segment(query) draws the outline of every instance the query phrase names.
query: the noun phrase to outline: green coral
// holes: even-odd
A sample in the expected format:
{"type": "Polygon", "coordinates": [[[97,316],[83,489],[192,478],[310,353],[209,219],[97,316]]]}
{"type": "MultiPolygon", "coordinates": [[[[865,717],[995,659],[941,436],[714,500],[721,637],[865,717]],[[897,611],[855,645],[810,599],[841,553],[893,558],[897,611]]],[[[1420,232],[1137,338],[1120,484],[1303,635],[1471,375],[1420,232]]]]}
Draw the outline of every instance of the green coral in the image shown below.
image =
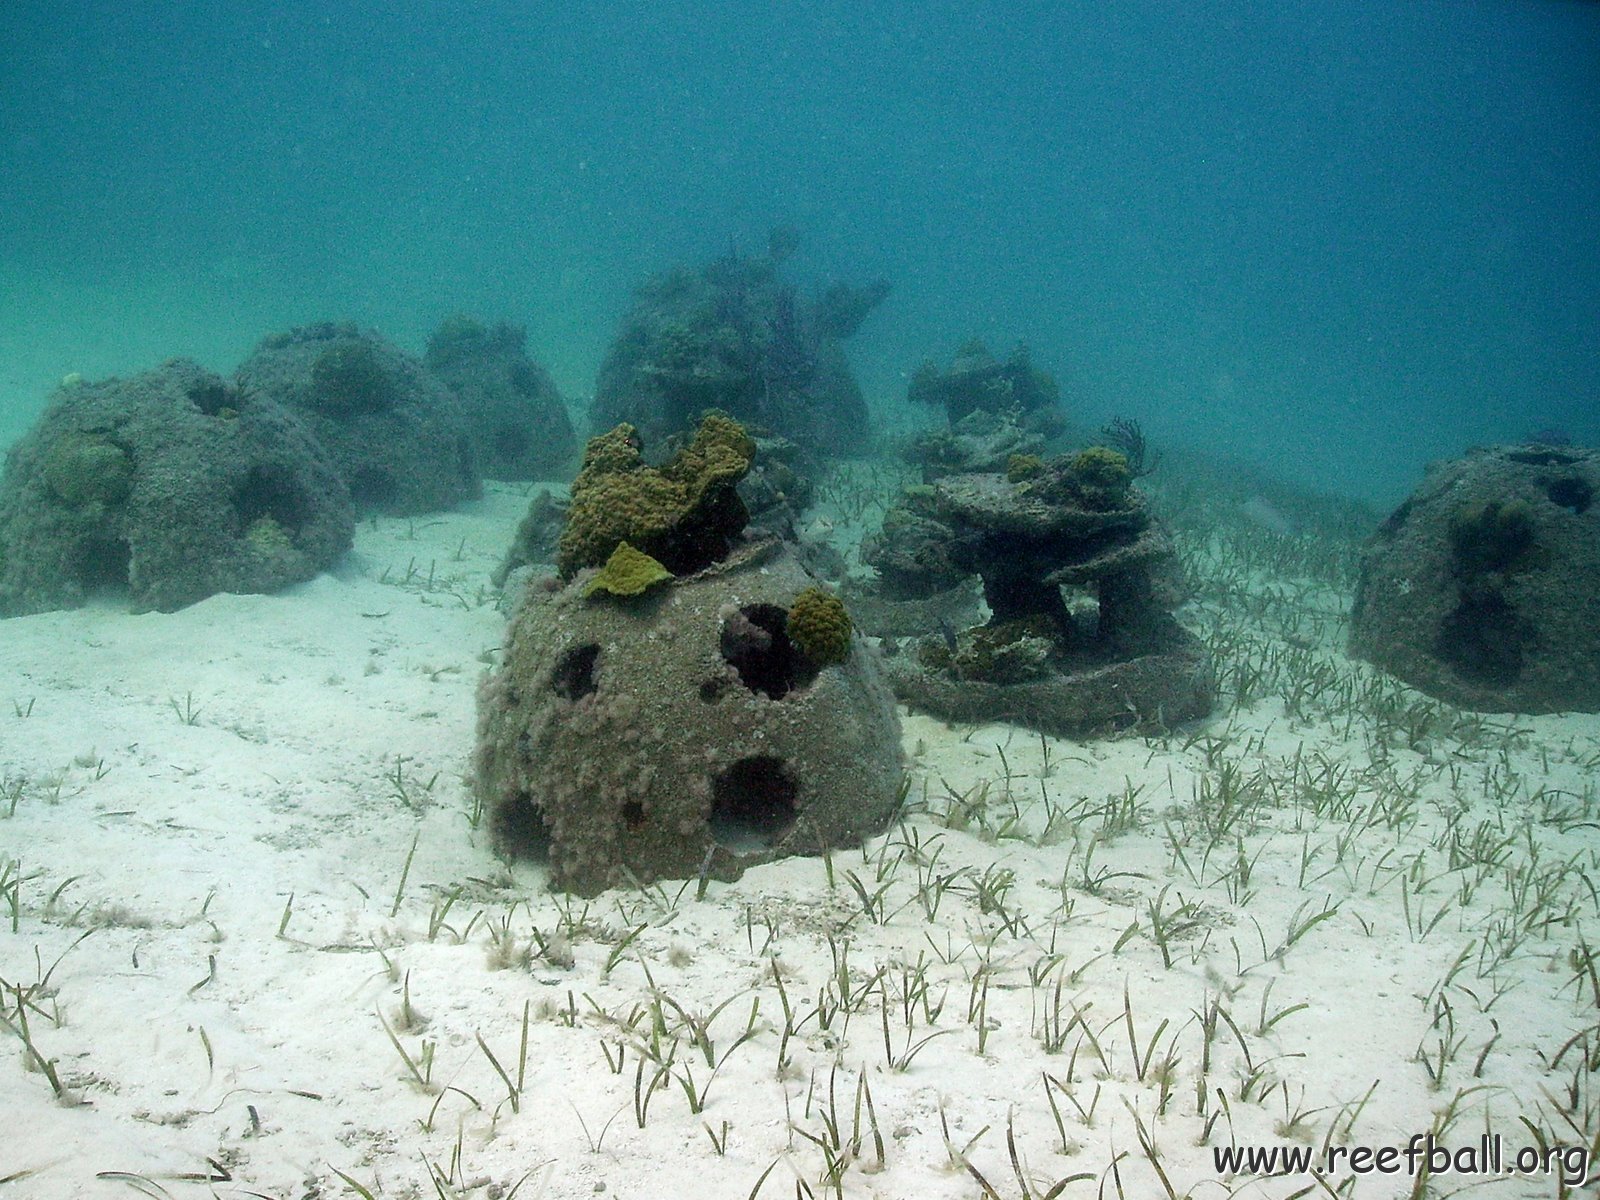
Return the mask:
{"type": "Polygon", "coordinates": [[[93,504],[114,505],[126,498],[132,487],[134,472],[133,460],[125,450],[106,439],[92,434],[72,433],[60,439],[45,456],[42,470],[44,482],[59,498],[77,508],[93,504]]]}
{"type": "Polygon", "coordinates": [[[1037,476],[1044,471],[1044,463],[1041,457],[1035,454],[1011,454],[1007,462],[1007,479],[1013,483],[1020,482],[1037,476]]]}
{"type": "Polygon", "coordinates": [[[1119,451],[1103,446],[1092,446],[1080,452],[1071,460],[1071,471],[1081,487],[1106,492],[1125,492],[1132,482],[1132,472],[1126,455],[1119,451]]]}
{"type": "Polygon", "coordinates": [[[820,588],[812,587],[800,592],[790,606],[787,621],[787,633],[791,641],[810,661],[819,667],[842,662],[848,658],[853,630],[852,621],[842,601],[820,588]]]}
{"type": "Polygon", "coordinates": [[[597,575],[586,585],[585,594],[589,596],[602,591],[618,597],[633,597],[642,594],[657,584],[673,579],[672,574],[656,559],[636,549],[627,542],[619,543],[597,575]]]}
{"type": "Polygon", "coordinates": [[[719,558],[748,518],[733,488],[749,469],[756,448],[742,426],[723,414],[705,415],[692,441],[658,469],[644,464],[635,429],[626,423],[590,441],[572,491],[572,501],[558,547],[558,565],[563,576],[570,579],[581,567],[603,565],[620,543],[627,542],[677,574],[698,569],[719,558]]]}
{"type": "Polygon", "coordinates": [[[1092,510],[1107,511],[1121,508],[1128,503],[1133,480],[1133,473],[1126,454],[1104,446],[1092,446],[1069,458],[1052,460],[1045,470],[1024,485],[1042,498],[1054,503],[1073,503],[1092,510]]]}

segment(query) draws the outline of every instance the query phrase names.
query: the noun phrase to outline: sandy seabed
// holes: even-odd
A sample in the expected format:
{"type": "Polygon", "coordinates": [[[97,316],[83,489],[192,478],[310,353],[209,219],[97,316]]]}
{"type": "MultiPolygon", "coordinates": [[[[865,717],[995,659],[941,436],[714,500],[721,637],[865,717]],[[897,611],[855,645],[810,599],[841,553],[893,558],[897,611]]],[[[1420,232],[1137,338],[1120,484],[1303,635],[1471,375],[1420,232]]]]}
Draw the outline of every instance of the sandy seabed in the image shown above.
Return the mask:
{"type": "Polygon", "coordinates": [[[339,571],[276,596],[220,596],[177,613],[132,616],[109,604],[0,622],[0,1200],[75,1197],[777,1197],[1561,1196],[1560,1173],[1512,1171],[1566,1147],[1566,1170],[1600,1137],[1600,984],[1589,938],[1600,919],[1600,718],[1462,714],[1383,679],[1341,653],[1343,591],[1240,560],[1237,539],[1189,540],[1198,597],[1183,616],[1214,648],[1224,692],[1211,719],[1180,731],[1082,743],[905,715],[911,786],[906,819],[865,846],[752,870],[736,885],[671,883],[580,900],[548,893],[539,864],[497,860],[467,784],[477,684],[505,627],[486,579],[525,504],[523,489],[493,485],[483,502],[435,518],[365,522],[339,571]],[[1452,1152],[1499,1145],[1501,1173],[1376,1171],[1227,1171],[1216,1155],[1233,1147],[1375,1152],[1432,1132],[1452,1152]]]}

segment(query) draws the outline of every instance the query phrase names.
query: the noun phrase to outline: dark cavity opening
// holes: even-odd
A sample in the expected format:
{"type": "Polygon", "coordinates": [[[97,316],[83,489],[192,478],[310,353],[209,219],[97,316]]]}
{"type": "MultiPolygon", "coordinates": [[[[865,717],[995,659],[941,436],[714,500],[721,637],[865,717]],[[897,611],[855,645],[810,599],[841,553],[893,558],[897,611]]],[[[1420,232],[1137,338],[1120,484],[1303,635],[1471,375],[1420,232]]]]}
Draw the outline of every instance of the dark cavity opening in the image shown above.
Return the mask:
{"type": "Polygon", "coordinates": [[[597,687],[594,673],[600,649],[599,644],[588,644],[566,651],[558,662],[553,674],[551,686],[556,693],[566,699],[575,701],[596,691],[597,687]]]}
{"type": "Polygon", "coordinates": [[[75,555],[74,574],[78,582],[86,593],[94,593],[106,589],[122,589],[128,586],[131,549],[126,539],[112,537],[90,538],[79,546],[75,555]]]}
{"type": "Polygon", "coordinates": [[[476,452],[469,438],[463,436],[457,439],[456,452],[458,477],[470,494],[476,495],[481,485],[481,479],[476,452]]]}
{"type": "Polygon", "coordinates": [[[723,658],[734,668],[745,687],[774,699],[780,699],[793,689],[806,686],[816,678],[819,669],[797,650],[787,635],[787,610],[775,604],[745,605],[724,621],[720,637],[720,647],[723,658]]]}
{"type": "Polygon", "coordinates": [[[1581,514],[1589,508],[1593,498],[1593,489],[1587,481],[1576,477],[1568,477],[1548,482],[1545,486],[1546,494],[1552,502],[1577,514],[1581,514]]]}
{"type": "Polygon", "coordinates": [[[305,494],[291,474],[279,467],[258,465],[252,468],[245,480],[235,489],[232,500],[233,507],[239,515],[242,526],[246,528],[263,517],[271,518],[288,534],[297,534],[309,519],[309,506],[305,494]]]}
{"type": "Polygon", "coordinates": [[[1435,656],[1454,669],[1461,679],[1487,687],[1506,687],[1515,683],[1522,673],[1524,629],[1514,610],[1500,593],[1492,593],[1483,597],[1463,598],[1456,610],[1443,620],[1434,649],[1435,656]]]}
{"type": "Polygon", "coordinates": [[[498,849],[508,857],[548,860],[551,841],[549,828],[540,811],[527,794],[520,792],[499,804],[493,812],[493,834],[498,849]]]}
{"type": "Polygon", "coordinates": [[[237,402],[229,403],[232,398],[230,390],[222,380],[207,380],[196,383],[187,390],[188,397],[198,410],[207,416],[217,416],[223,408],[237,407],[237,402]]]}
{"type": "Polygon", "coordinates": [[[771,756],[755,756],[738,761],[713,779],[713,803],[710,821],[710,834],[719,845],[738,855],[770,849],[794,827],[797,815],[795,805],[798,788],[781,759],[771,756]]]}
{"type": "Polygon", "coordinates": [[[348,485],[352,501],[358,510],[363,512],[386,511],[395,504],[398,492],[394,479],[390,473],[380,468],[362,467],[351,471],[348,481],[348,485]]]}

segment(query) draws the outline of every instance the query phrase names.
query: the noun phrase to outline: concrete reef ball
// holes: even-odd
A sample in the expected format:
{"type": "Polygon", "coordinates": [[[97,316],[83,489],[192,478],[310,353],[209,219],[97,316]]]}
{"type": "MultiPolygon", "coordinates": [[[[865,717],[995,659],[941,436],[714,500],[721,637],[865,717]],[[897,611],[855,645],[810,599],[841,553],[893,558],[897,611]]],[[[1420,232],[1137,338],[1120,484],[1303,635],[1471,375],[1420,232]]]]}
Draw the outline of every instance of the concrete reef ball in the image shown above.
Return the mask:
{"type": "Polygon", "coordinates": [[[0,487],[0,617],[78,606],[98,590],[124,591],[133,612],[172,611],[219,593],[263,593],[311,578],[351,546],[354,518],[346,487],[301,420],[264,396],[244,394],[193,362],[179,359],[132,377],[63,385],[34,428],[10,450],[0,487]]]}
{"type": "Polygon", "coordinates": [[[488,326],[464,314],[446,318],[431,335],[424,360],[428,368],[455,393],[475,443],[479,465],[486,476],[499,480],[528,480],[561,475],[577,448],[575,434],[558,388],[546,370],[527,355],[525,329],[502,321],[488,326]]]}
{"type": "Polygon", "coordinates": [[[375,332],[348,322],[322,322],[267,336],[237,370],[236,381],[242,393],[270,398],[294,411],[307,423],[343,477],[358,513],[406,516],[442,510],[481,494],[481,477],[474,428],[463,403],[431,370],[375,332]]]}
{"type": "Polygon", "coordinates": [[[1350,651],[1436,698],[1471,710],[1531,712],[1600,711],[1600,469],[1600,450],[1530,444],[1490,447],[1432,467],[1417,490],[1390,515],[1367,545],[1352,611],[1350,651]]]}
{"type": "Polygon", "coordinates": [[[503,852],[548,856],[552,888],[587,894],[632,882],[698,876],[733,880],[751,865],[858,841],[885,828],[899,807],[902,765],[898,716],[872,647],[854,638],[840,663],[813,663],[787,635],[791,607],[815,583],[779,541],[742,544],[724,562],[628,599],[588,592],[589,568],[562,587],[530,589],[512,622],[503,663],[480,687],[475,786],[503,852]]]}

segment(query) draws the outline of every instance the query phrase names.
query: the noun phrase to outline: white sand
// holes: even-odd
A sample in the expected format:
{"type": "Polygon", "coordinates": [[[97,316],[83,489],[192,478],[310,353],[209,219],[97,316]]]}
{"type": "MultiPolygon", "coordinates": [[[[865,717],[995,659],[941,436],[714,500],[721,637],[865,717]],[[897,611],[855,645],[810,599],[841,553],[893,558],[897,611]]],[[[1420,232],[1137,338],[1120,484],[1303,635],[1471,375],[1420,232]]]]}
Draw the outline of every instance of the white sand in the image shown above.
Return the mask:
{"type": "MultiPolygon", "coordinates": [[[[904,724],[920,811],[886,836],[823,860],[792,859],[696,897],[693,883],[577,901],[547,894],[538,865],[496,861],[463,782],[473,744],[475,684],[503,628],[485,584],[525,503],[518,489],[495,488],[480,505],[433,519],[366,524],[341,572],[273,597],[218,597],[175,614],[133,616],[106,606],[0,622],[0,969],[10,1030],[0,1029],[0,1199],[145,1195],[304,1198],[359,1195],[335,1171],[380,1197],[518,1196],[725,1197],[767,1196],[954,1197],[1039,1194],[1076,1173],[1060,1195],[1152,1197],[1181,1194],[1408,1196],[1409,1176],[1216,1182],[1211,1147],[1236,1143],[1393,1145],[1437,1127],[1451,1146],[1473,1145],[1485,1128],[1523,1145],[1596,1138],[1600,1098],[1583,1056],[1600,1054],[1600,998],[1578,950],[1597,924],[1596,717],[1489,718],[1376,753],[1371,713],[1289,720],[1271,697],[1169,737],[1072,744],[1001,726],[955,729],[914,714],[904,724]],[[1196,789],[1226,787],[1231,769],[1260,784],[1210,856],[1196,789]],[[1352,807],[1314,814],[1307,780],[1286,784],[1295,754],[1342,770],[1352,807]],[[36,1050],[53,1064],[66,1104],[20,1041],[19,1002],[36,1050]],[[1253,866],[1244,897],[1233,872],[1240,850],[1253,866]],[[1046,798],[1064,813],[1039,841],[1046,798]],[[382,1020],[430,1085],[414,1080],[382,1020]],[[405,989],[422,1027],[403,1029],[405,989]],[[1168,849],[1176,835],[1196,882],[1168,849]]],[[[1555,1196],[1553,1180],[1518,1178],[1470,1194],[1555,1196]]],[[[1313,650],[1347,677],[1371,678],[1337,654],[1327,629],[1313,650]]],[[[1289,643],[1242,619],[1259,650],[1289,643]]],[[[1482,1180],[1438,1178],[1428,1196],[1482,1180]]]]}

